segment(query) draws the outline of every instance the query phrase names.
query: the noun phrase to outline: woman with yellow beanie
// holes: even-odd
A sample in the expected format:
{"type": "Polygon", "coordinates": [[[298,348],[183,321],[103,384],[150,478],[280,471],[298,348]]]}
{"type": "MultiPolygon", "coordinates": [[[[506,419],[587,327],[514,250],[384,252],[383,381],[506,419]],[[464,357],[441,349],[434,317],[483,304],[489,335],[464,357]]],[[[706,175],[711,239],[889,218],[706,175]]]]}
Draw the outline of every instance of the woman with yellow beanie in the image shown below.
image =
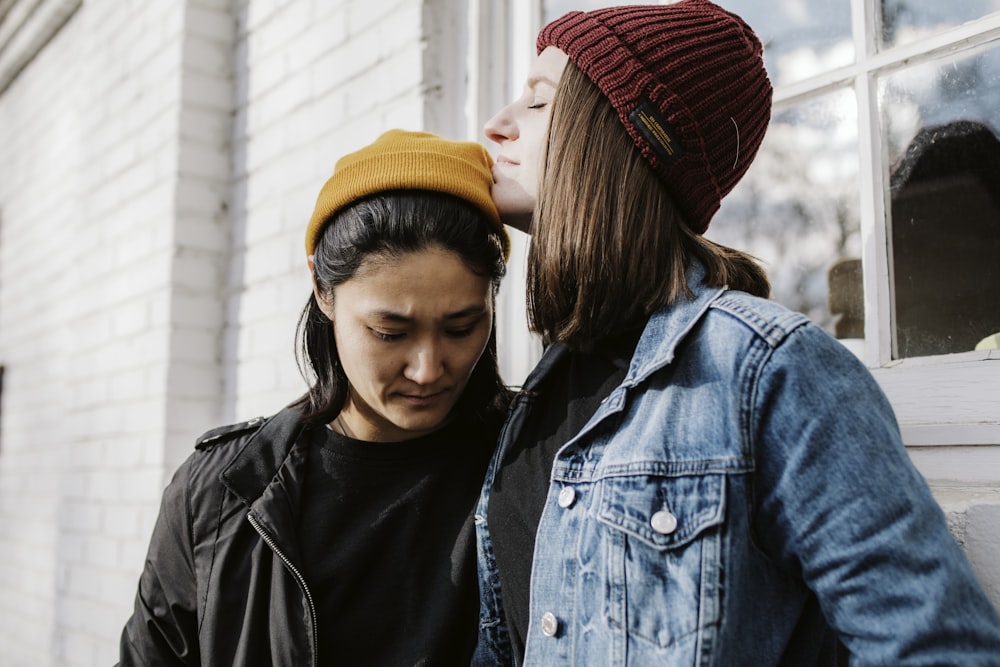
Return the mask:
{"type": "Polygon", "coordinates": [[[494,302],[510,245],[490,195],[492,159],[478,143],[448,141],[427,133],[390,131],[368,146],[341,159],[321,191],[306,233],[306,253],[314,288],[299,323],[300,365],[310,385],[307,393],[274,416],[216,429],[203,436],[166,489],[135,604],[121,639],[121,665],[367,665],[468,664],[476,642],[478,607],[473,509],[508,399],[496,361],[494,302]]]}

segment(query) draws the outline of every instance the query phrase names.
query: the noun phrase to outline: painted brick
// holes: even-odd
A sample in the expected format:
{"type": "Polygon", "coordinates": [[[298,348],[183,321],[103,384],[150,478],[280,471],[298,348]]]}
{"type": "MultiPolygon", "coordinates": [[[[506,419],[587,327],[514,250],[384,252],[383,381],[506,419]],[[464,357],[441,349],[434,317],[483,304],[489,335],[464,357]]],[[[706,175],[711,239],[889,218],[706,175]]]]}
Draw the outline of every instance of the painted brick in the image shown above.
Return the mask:
{"type": "MultiPolygon", "coordinates": [[[[286,147],[284,127],[280,125],[273,125],[269,126],[255,118],[252,136],[253,140],[247,148],[245,167],[248,173],[256,173],[282,159],[286,147]]],[[[258,179],[254,178],[250,182],[255,184],[258,179]]],[[[256,203],[255,199],[250,202],[256,203]]]]}
{"type": "Polygon", "coordinates": [[[392,124],[417,127],[423,122],[421,74],[421,2],[190,0],[173,4],[94,0],[85,4],[0,100],[2,244],[0,248],[0,349],[7,369],[0,453],[0,665],[103,665],[115,662],[117,636],[129,610],[163,487],[199,433],[224,421],[272,413],[304,389],[292,352],[295,322],[310,289],[302,251],[302,230],[318,190],[340,155],[368,142],[392,124]],[[405,86],[384,73],[405,66],[405,86]]]}
{"type": "Polygon", "coordinates": [[[174,325],[201,328],[216,329],[223,316],[222,308],[219,297],[213,294],[206,294],[179,290],[173,296],[169,318],[174,325]]]}
{"type": "MultiPolygon", "coordinates": [[[[352,40],[321,56],[314,67],[310,68],[312,95],[316,98],[322,98],[340,90],[344,86],[362,77],[378,60],[378,41],[374,32],[352,35],[352,40]]],[[[363,87],[366,82],[359,82],[363,87]]]]}
{"type": "Polygon", "coordinates": [[[308,2],[286,2],[281,5],[272,16],[265,30],[255,31],[248,36],[248,41],[253,52],[257,57],[266,58],[276,53],[280,53],[284,59],[289,52],[296,49],[300,36],[313,22],[314,3],[308,2]]]}
{"type": "Polygon", "coordinates": [[[199,391],[187,391],[183,397],[177,397],[172,401],[169,409],[167,431],[169,439],[173,439],[175,448],[171,453],[171,463],[164,472],[172,474],[177,464],[193,450],[195,439],[205,432],[222,424],[226,421],[209,399],[219,396],[223,390],[220,382],[217,386],[203,387],[204,395],[199,391]],[[184,455],[177,459],[178,454],[184,455]]]}
{"type": "Polygon", "coordinates": [[[228,35],[235,27],[235,19],[227,10],[227,2],[218,1],[213,3],[209,2],[189,2],[184,20],[184,30],[190,36],[205,39],[209,41],[221,41],[228,44],[228,39],[219,40],[219,35],[228,35]]]}
{"type": "MultiPolygon", "coordinates": [[[[378,3],[359,1],[347,3],[347,15],[348,29],[351,35],[370,27],[376,27],[384,21],[391,20],[392,16],[405,13],[414,7],[419,7],[422,3],[417,0],[393,0],[378,3]]],[[[420,25],[419,14],[412,21],[401,25],[401,31],[389,35],[392,39],[399,40],[402,35],[414,35],[414,28],[420,25]]]]}
{"type": "Polygon", "coordinates": [[[314,21],[311,25],[305,26],[304,30],[297,36],[292,46],[287,52],[289,67],[294,71],[307,68],[311,69],[320,57],[347,40],[349,36],[347,32],[346,19],[342,9],[334,7],[335,13],[327,16],[321,21],[314,21]]]}
{"type": "Polygon", "coordinates": [[[131,512],[135,512],[136,527],[134,531],[119,533],[118,537],[132,538],[144,533],[144,524],[139,507],[134,507],[132,503],[141,503],[149,499],[151,489],[159,489],[162,472],[158,467],[131,469],[124,474],[116,474],[117,500],[124,502],[131,512]]]}
{"type": "Polygon", "coordinates": [[[300,256],[303,252],[300,239],[276,238],[262,246],[253,246],[247,249],[243,277],[247,285],[286,275],[300,266],[300,256]]]}

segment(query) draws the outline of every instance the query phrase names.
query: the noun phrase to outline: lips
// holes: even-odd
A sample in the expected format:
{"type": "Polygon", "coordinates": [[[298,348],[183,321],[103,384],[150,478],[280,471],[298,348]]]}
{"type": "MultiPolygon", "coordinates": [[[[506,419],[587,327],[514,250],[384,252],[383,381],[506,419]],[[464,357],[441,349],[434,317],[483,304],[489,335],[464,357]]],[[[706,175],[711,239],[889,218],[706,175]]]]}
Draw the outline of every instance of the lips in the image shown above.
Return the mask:
{"type": "Polygon", "coordinates": [[[427,405],[433,403],[446,395],[447,390],[441,390],[431,393],[421,393],[417,394],[413,393],[405,393],[399,395],[408,402],[417,405],[427,405]]]}

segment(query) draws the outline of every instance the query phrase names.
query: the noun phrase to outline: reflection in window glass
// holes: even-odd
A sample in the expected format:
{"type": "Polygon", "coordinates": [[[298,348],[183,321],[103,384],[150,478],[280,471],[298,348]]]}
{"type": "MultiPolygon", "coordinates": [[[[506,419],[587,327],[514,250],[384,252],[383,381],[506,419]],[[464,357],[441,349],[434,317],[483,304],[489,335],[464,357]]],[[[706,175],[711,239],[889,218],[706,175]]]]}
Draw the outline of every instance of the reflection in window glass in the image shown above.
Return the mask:
{"type": "Polygon", "coordinates": [[[725,200],[706,235],[710,240],[749,252],[761,260],[772,282],[772,296],[784,305],[803,313],[856,350],[860,349],[864,326],[860,258],[858,129],[854,91],[840,90],[775,114],[757,158],[737,188],[725,200]]]}
{"type": "Polygon", "coordinates": [[[948,62],[937,62],[902,70],[880,81],[879,104],[890,160],[887,200],[889,214],[890,268],[893,299],[893,357],[898,358],[962,352],[984,347],[1000,329],[1000,175],[1000,49],[994,49],[948,62]]]}
{"type": "Polygon", "coordinates": [[[669,3],[658,3],[654,1],[644,2],[611,2],[599,0],[544,0],[543,5],[543,23],[547,23],[571,11],[588,11],[605,7],[635,4],[671,4],[669,3]]]}
{"type": "MultiPolygon", "coordinates": [[[[854,62],[854,47],[851,35],[851,4],[842,0],[736,0],[719,0],[718,4],[741,16],[757,33],[765,48],[765,65],[774,85],[799,81],[823,72],[849,65],[854,62]]],[[[630,3],[603,2],[599,0],[547,0],[543,5],[543,22],[549,22],[572,10],[585,11],[630,3]]]]}
{"type": "Polygon", "coordinates": [[[890,47],[912,42],[926,36],[984,16],[990,13],[1000,11],[1000,0],[963,0],[956,2],[937,0],[881,0],[881,27],[880,42],[883,47],[890,47]]]}
{"type": "Polygon", "coordinates": [[[855,58],[854,44],[851,33],[851,3],[840,0],[721,0],[719,4],[742,17],[754,30],[764,45],[765,65],[774,85],[780,85],[799,81],[821,73],[852,64],[855,58]]]}

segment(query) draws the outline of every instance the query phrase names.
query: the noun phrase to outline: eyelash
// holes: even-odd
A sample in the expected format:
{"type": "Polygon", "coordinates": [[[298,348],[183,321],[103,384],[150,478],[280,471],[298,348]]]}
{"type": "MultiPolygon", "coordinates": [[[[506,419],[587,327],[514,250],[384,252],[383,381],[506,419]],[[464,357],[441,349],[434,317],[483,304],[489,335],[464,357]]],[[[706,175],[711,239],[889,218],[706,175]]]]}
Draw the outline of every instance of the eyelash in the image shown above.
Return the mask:
{"type": "Polygon", "coordinates": [[[545,107],[547,103],[543,102],[537,102],[539,103],[535,103],[528,105],[527,109],[541,109],[545,107]]]}
{"type": "MultiPolygon", "coordinates": [[[[394,342],[402,338],[406,334],[391,334],[379,331],[374,329],[370,329],[374,336],[381,341],[386,342],[394,342]]],[[[446,335],[455,339],[465,338],[471,335],[475,331],[475,326],[471,326],[464,329],[446,331],[446,335]]]]}

